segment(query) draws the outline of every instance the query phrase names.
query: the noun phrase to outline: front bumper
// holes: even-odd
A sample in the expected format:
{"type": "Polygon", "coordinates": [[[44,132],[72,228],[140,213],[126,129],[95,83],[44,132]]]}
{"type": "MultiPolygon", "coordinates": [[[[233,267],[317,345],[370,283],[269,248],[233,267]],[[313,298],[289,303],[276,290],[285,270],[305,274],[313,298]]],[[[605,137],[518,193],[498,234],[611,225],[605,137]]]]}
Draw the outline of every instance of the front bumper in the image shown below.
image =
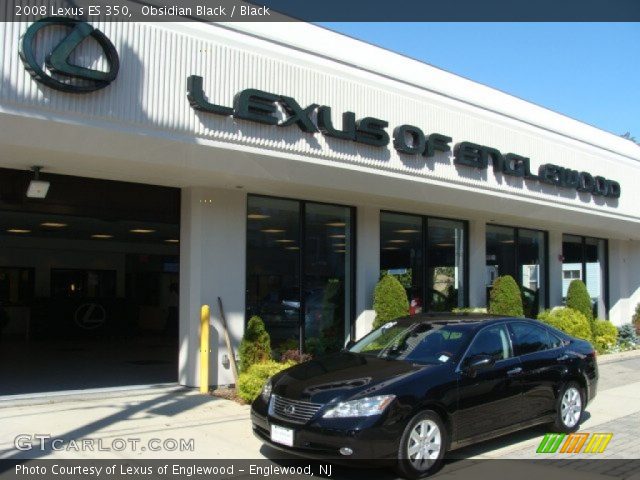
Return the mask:
{"type": "Polygon", "coordinates": [[[278,450],[309,459],[328,460],[347,462],[355,460],[392,460],[396,458],[399,439],[402,432],[402,425],[386,419],[368,419],[364,422],[360,419],[313,419],[304,425],[289,422],[269,415],[266,403],[259,399],[254,402],[251,411],[251,417],[253,432],[256,437],[266,444],[278,450]],[[271,423],[294,430],[294,442],[292,447],[271,441],[271,423]],[[340,449],[344,447],[350,448],[353,452],[350,456],[340,455],[340,449]]]}

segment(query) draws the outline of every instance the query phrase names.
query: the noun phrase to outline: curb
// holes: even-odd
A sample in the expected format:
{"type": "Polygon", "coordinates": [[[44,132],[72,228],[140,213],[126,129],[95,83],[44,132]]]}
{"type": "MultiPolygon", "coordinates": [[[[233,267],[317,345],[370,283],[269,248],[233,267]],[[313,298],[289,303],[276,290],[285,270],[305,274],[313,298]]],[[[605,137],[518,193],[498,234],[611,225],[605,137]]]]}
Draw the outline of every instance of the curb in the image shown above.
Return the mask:
{"type": "Polygon", "coordinates": [[[602,355],[597,356],[597,364],[604,364],[609,363],[631,359],[640,357],[640,349],[630,351],[610,354],[602,355]]]}

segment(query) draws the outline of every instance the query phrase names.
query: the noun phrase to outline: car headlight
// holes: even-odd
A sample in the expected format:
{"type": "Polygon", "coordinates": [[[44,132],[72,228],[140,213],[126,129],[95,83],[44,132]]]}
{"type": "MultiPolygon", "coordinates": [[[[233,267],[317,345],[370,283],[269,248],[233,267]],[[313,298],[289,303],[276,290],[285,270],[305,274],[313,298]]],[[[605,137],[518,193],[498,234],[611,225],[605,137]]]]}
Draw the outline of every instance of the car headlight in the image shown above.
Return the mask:
{"type": "Polygon", "coordinates": [[[268,379],[262,389],[261,394],[262,399],[266,402],[268,402],[270,398],[272,391],[272,383],[271,379],[268,379]]]}
{"type": "Polygon", "coordinates": [[[395,395],[382,395],[363,398],[339,403],[334,407],[328,410],[324,413],[323,418],[366,417],[381,414],[391,402],[395,399],[395,395]]]}

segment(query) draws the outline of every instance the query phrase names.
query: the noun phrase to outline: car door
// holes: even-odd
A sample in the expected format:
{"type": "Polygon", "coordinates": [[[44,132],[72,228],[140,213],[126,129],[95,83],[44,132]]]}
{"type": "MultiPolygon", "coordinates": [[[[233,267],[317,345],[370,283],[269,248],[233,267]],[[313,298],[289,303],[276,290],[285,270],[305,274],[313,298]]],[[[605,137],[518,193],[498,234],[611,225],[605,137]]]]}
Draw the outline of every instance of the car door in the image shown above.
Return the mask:
{"type": "Polygon", "coordinates": [[[555,335],[542,325],[537,325],[533,322],[510,322],[509,326],[512,336],[512,342],[515,354],[520,359],[522,371],[517,377],[522,387],[524,420],[529,420],[552,414],[555,409],[556,398],[555,393],[561,381],[563,372],[566,368],[565,363],[566,356],[564,352],[562,340],[555,335]]]}
{"type": "Polygon", "coordinates": [[[521,421],[521,385],[516,378],[520,371],[520,360],[513,355],[509,333],[504,323],[488,325],[478,331],[457,368],[458,396],[458,408],[455,414],[455,423],[456,439],[461,440],[484,435],[492,431],[512,425],[521,421]],[[469,360],[476,355],[491,355],[495,360],[495,365],[472,374],[465,370],[469,360]]]}

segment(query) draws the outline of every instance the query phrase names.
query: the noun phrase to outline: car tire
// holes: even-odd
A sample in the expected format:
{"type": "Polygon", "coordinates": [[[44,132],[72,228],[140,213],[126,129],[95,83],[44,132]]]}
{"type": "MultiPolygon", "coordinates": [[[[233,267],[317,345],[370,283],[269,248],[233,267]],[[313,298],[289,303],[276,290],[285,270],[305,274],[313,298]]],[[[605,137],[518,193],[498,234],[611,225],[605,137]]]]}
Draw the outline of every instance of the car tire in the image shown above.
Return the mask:
{"type": "Polygon", "coordinates": [[[574,382],[568,382],[560,389],[556,403],[556,416],[553,426],[556,432],[561,433],[571,433],[577,431],[580,425],[585,405],[585,398],[584,391],[578,383],[574,382]]]}
{"type": "Polygon", "coordinates": [[[448,440],[448,434],[444,422],[436,412],[429,410],[425,410],[414,416],[407,425],[400,439],[398,448],[397,469],[398,474],[409,479],[415,479],[428,476],[436,472],[442,463],[448,440]]]}

